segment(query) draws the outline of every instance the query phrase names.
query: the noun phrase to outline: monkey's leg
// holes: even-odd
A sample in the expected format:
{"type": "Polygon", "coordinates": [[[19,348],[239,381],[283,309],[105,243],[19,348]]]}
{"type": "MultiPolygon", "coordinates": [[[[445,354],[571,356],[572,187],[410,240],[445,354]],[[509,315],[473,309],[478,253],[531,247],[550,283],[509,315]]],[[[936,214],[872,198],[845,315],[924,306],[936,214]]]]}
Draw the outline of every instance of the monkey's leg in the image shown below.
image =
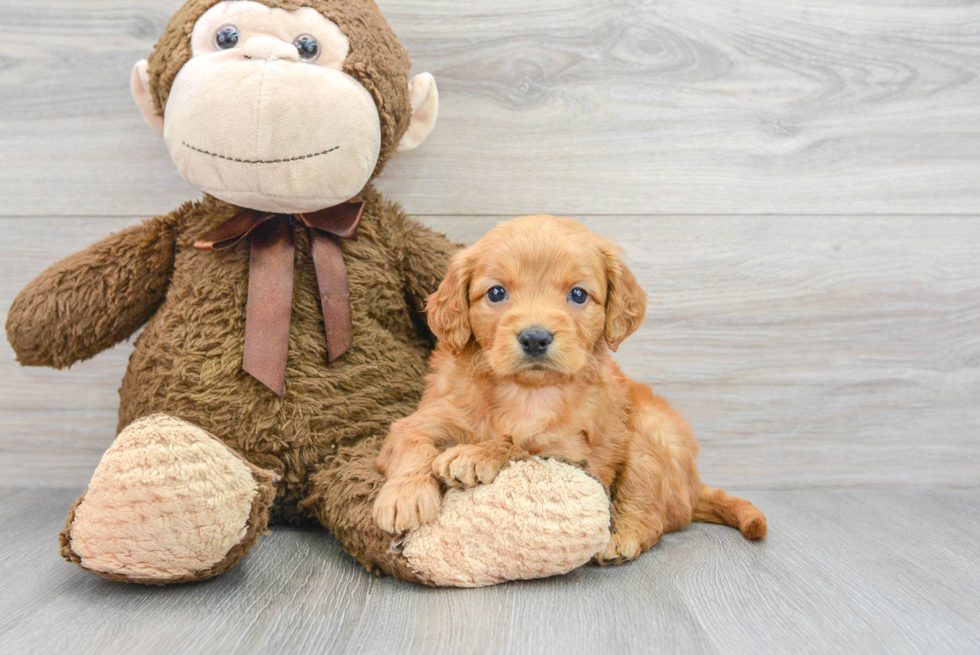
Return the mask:
{"type": "Polygon", "coordinates": [[[436,520],[402,537],[383,533],[373,521],[372,506],[385,478],[373,465],[382,444],[379,437],[341,451],[312,477],[313,491],[304,504],[368,570],[428,585],[470,587],[563,574],[587,562],[609,542],[609,501],[601,484],[578,468],[553,460],[530,459],[512,463],[501,471],[493,482],[463,491],[452,489],[446,492],[440,513],[436,520]]]}
{"type": "Polygon", "coordinates": [[[415,573],[408,561],[392,546],[393,538],[378,527],[373,518],[373,505],[385,479],[374,463],[380,451],[382,439],[378,437],[363,441],[351,448],[342,448],[310,478],[311,492],[301,505],[313,514],[363,566],[373,573],[390,575],[403,580],[432,585],[429,580],[415,573]]]}
{"type": "Polygon", "coordinates": [[[122,431],[105,454],[84,495],[73,505],[60,538],[62,556],[86,569],[113,580],[151,584],[163,584],[203,580],[233,567],[247,552],[267,526],[270,508],[275,496],[274,473],[253,466],[214,437],[194,425],[161,413],[137,420],[122,431]]]}

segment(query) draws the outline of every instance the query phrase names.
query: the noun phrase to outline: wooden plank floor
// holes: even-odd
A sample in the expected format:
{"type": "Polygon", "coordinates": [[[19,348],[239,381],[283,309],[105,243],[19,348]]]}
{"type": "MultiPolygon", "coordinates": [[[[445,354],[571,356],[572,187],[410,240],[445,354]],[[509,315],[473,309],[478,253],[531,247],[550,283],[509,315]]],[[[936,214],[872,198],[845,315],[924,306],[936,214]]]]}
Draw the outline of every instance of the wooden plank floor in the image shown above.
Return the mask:
{"type": "Polygon", "coordinates": [[[0,545],[0,650],[9,653],[278,653],[687,653],[977,653],[980,647],[980,522],[976,513],[962,510],[980,503],[980,491],[883,489],[802,491],[738,491],[767,511],[772,535],[763,543],[751,543],[729,528],[704,524],[665,537],[660,545],[630,565],[605,569],[586,567],[563,577],[473,590],[433,590],[367,575],[329,536],[317,529],[274,528],[239,567],[208,583],[153,589],[105,581],[58,558],[55,536],[76,490],[9,489],[0,491],[0,519],[6,530],[0,545]]]}
{"type": "MultiPolygon", "coordinates": [[[[647,322],[618,354],[627,373],[654,385],[689,417],[703,446],[700,464],[706,481],[743,492],[770,516],[771,537],[750,545],[731,529],[701,525],[674,535],[633,565],[609,570],[585,568],[562,578],[476,590],[429,590],[367,575],[323,531],[275,528],[241,567],[210,583],[156,590],[109,583],[59,560],[55,540],[65,512],[113,437],[119,384],[132,346],[126,343],[67,372],[19,368],[4,338],[0,348],[0,646],[0,653],[246,652],[679,653],[980,652],[980,78],[980,4],[975,0],[425,0],[378,0],[420,70],[435,74],[441,93],[440,124],[422,149],[394,158],[377,184],[427,224],[469,243],[502,218],[541,212],[569,215],[621,244],[651,299],[647,322]]],[[[162,143],[144,126],[128,95],[129,69],[148,54],[179,0],[0,0],[0,322],[17,291],[48,264],[119,228],[199,197],[176,173],[162,143]]]]}

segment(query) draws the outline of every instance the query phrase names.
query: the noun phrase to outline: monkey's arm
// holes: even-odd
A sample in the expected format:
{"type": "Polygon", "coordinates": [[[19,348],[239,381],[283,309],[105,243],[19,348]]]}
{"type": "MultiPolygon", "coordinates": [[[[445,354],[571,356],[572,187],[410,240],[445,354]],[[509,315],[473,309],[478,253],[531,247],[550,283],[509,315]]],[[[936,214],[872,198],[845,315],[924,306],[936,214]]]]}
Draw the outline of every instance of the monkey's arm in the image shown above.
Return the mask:
{"type": "Polygon", "coordinates": [[[462,245],[451,241],[447,238],[406,215],[399,210],[392,223],[392,242],[405,283],[406,298],[413,312],[420,317],[420,325],[429,339],[435,340],[429,332],[424,318],[426,299],[437,290],[447,271],[449,259],[462,245]]]}
{"type": "Polygon", "coordinates": [[[10,309],[6,324],[7,336],[21,365],[63,368],[91,357],[128,337],[150,318],[162,301],[169,283],[174,262],[176,234],[175,213],[155,218],[112,235],[52,265],[24,288],[16,297],[10,309]]]}
{"type": "Polygon", "coordinates": [[[415,229],[408,232],[405,242],[404,258],[403,262],[407,294],[413,310],[423,315],[427,298],[436,291],[446,274],[449,260],[463,245],[451,241],[445,236],[429,228],[414,220],[410,220],[415,229]]]}

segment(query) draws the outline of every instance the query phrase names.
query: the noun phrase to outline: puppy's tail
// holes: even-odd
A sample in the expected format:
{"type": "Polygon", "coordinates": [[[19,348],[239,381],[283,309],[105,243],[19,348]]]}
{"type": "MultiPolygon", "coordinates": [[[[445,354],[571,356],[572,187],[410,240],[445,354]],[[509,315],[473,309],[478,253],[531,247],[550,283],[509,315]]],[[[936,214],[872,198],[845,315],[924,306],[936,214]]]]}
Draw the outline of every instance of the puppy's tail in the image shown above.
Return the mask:
{"type": "Polygon", "coordinates": [[[749,502],[745,500],[731,496],[723,490],[712,488],[702,483],[701,494],[693,512],[693,521],[722,524],[739,529],[744,536],[749,539],[761,539],[767,536],[767,522],[762,512],[749,502]]]}

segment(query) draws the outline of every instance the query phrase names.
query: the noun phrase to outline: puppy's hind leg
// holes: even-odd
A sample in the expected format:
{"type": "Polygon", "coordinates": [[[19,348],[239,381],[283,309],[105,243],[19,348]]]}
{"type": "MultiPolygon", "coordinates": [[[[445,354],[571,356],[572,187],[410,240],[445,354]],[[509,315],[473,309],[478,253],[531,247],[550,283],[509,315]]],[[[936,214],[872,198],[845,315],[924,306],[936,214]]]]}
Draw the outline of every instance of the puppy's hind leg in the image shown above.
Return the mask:
{"type": "Polygon", "coordinates": [[[595,559],[595,563],[602,565],[621,564],[632,560],[655,545],[660,539],[666,528],[666,505],[660,484],[656,484],[656,469],[646,461],[640,463],[632,462],[627,465],[614,484],[612,490],[613,502],[612,513],[614,517],[610,543],[595,559]]]}
{"type": "Polygon", "coordinates": [[[764,515],[750,502],[730,495],[723,490],[702,485],[701,492],[693,512],[693,520],[697,522],[706,522],[726,525],[739,529],[744,536],[749,539],[764,539],[767,534],[767,523],[764,515]]]}

